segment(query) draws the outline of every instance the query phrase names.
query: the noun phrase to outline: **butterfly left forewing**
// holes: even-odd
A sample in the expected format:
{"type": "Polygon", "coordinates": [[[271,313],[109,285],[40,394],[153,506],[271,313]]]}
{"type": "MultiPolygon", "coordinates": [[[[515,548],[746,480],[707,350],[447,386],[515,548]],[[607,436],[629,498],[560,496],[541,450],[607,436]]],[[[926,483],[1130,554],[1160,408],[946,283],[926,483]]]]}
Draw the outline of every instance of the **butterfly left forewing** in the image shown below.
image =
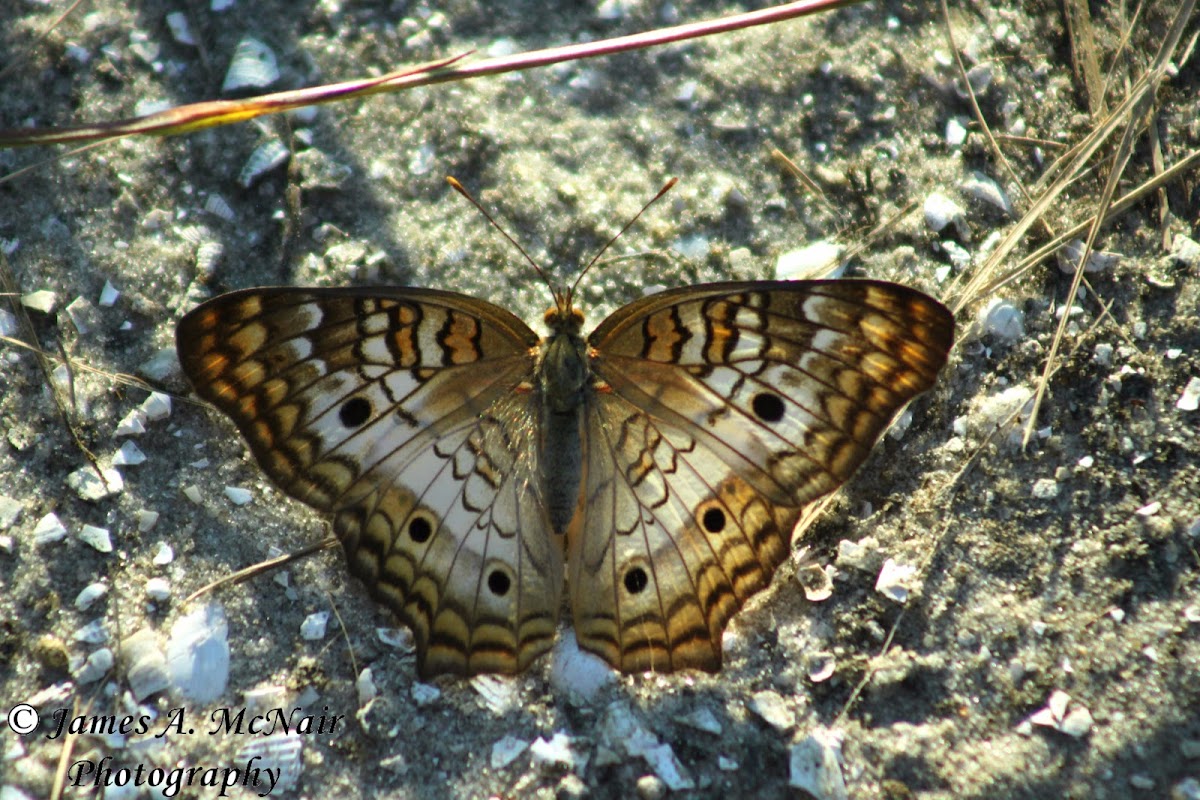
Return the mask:
{"type": "Polygon", "coordinates": [[[941,304],[911,289],[870,281],[715,284],[656,294],[618,310],[590,336],[596,385],[588,413],[585,486],[579,533],[568,541],[568,579],[579,642],[624,670],[718,669],[720,662],[720,636],[727,622],[750,595],[764,587],[789,550],[791,530],[806,505],[835,489],[859,466],[891,419],[911,398],[930,387],[946,358],[953,334],[953,319],[941,304]]]}
{"type": "Polygon", "coordinates": [[[330,514],[352,570],[414,630],[420,673],[517,672],[551,645],[561,588],[561,545],[549,535],[529,421],[536,418],[532,394],[521,390],[531,378],[536,335],[513,315],[487,303],[435,290],[335,290],[259,289],[223,295],[197,308],[181,321],[176,339],[182,365],[198,393],[232,418],[267,474],[288,494],[330,514]]]}

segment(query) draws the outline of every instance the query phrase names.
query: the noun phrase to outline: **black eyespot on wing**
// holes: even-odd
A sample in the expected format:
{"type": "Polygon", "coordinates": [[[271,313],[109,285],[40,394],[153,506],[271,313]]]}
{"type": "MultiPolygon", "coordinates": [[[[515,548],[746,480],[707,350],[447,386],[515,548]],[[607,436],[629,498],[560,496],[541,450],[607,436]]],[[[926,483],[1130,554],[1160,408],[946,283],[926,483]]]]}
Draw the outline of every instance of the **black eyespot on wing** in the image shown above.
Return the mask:
{"type": "Polygon", "coordinates": [[[721,509],[713,507],[706,510],[703,514],[701,520],[703,527],[710,533],[717,533],[723,530],[726,524],[726,515],[721,509]]]}
{"type": "Polygon", "coordinates": [[[346,428],[356,428],[362,425],[370,419],[372,410],[370,402],[364,398],[357,396],[349,399],[339,409],[339,419],[346,428]]]}
{"type": "Polygon", "coordinates": [[[511,586],[511,580],[508,575],[497,569],[489,573],[487,580],[487,585],[489,590],[498,597],[502,597],[507,594],[511,586]]]}
{"type": "Polygon", "coordinates": [[[424,543],[429,539],[432,533],[432,526],[427,518],[420,516],[415,516],[410,521],[408,527],[408,533],[411,539],[417,543],[424,543]]]}
{"type": "Polygon", "coordinates": [[[780,421],[783,417],[785,412],[785,405],[779,395],[769,392],[759,392],[752,400],[752,409],[757,416],[765,422],[772,423],[780,421]]]}
{"type": "Polygon", "coordinates": [[[623,581],[626,590],[631,594],[636,595],[645,589],[649,585],[648,577],[645,571],[641,566],[631,568],[626,572],[623,581]]]}

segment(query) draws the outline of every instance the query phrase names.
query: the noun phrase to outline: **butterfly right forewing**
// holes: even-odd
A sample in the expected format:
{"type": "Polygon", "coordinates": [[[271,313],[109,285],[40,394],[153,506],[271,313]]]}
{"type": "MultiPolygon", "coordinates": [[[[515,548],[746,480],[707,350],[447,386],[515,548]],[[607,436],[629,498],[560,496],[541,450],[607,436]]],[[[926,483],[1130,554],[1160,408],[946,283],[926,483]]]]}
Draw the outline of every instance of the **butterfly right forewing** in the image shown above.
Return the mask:
{"type": "Polygon", "coordinates": [[[516,317],[493,305],[450,293],[413,289],[340,290],[258,289],[224,295],[197,308],[181,321],[177,334],[181,363],[198,393],[234,419],[263,469],[289,494],[329,514],[353,572],[413,630],[421,674],[519,671],[550,646],[556,626],[562,580],[561,542],[550,534],[540,490],[532,421],[537,419],[534,394],[517,390],[531,380],[537,336],[516,317]]]}

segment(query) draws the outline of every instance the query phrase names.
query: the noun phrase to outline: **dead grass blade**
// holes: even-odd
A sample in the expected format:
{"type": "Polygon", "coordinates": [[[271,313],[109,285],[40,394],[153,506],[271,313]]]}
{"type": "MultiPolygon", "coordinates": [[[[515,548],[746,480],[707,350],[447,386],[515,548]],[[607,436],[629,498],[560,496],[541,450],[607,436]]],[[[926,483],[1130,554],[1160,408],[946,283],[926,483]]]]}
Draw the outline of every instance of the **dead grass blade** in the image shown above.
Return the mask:
{"type": "MultiPolygon", "coordinates": [[[[1150,119],[1158,88],[1167,76],[1171,59],[1180,43],[1196,0],[1186,0],[1179,9],[1150,67],[1122,106],[1120,119],[1124,120],[1124,129],[1098,205],[1097,212],[1091,226],[1064,304],[1065,309],[1070,309],[1074,303],[1103,220],[1111,205],[1118,184],[1132,155],[1135,142],[1150,119]]],[[[1024,429],[1022,447],[1027,446],[1036,426],[1038,416],[1070,317],[1069,313],[1062,313],[1034,396],[1033,407],[1024,429]]]]}
{"type": "Polygon", "coordinates": [[[274,93],[242,100],[205,101],[127,120],[67,127],[0,130],[0,149],[18,147],[116,139],[136,135],[174,135],[248,120],[259,116],[283,112],[310,105],[346,100],[447,82],[459,81],[631,51],[780,22],[859,3],[863,0],[804,0],[760,10],[589,43],[564,46],[484,60],[471,65],[458,66],[469,53],[399,70],[380,77],[274,93]]]}

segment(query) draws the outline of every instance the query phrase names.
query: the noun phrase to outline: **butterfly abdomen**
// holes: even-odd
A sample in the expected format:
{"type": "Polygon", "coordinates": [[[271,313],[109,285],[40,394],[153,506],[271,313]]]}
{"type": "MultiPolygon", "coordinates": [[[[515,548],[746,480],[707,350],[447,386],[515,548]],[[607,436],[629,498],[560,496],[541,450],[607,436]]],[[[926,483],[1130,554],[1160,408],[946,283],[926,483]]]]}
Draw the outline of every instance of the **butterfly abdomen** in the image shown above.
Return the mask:
{"type": "Polygon", "coordinates": [[[581,436],[581,415],[585,412],[584,396],[590,376],[585,343],[577,333],[578,323],[573,316],[559,324],[548,315],[547,319],[551,326],[551,335],[544,341],[538,371],[542,410],[541,440],[539,444],[547,509],[553,531],[557,534],[564,534],[576,511],[582,479],[581,436]]]}

